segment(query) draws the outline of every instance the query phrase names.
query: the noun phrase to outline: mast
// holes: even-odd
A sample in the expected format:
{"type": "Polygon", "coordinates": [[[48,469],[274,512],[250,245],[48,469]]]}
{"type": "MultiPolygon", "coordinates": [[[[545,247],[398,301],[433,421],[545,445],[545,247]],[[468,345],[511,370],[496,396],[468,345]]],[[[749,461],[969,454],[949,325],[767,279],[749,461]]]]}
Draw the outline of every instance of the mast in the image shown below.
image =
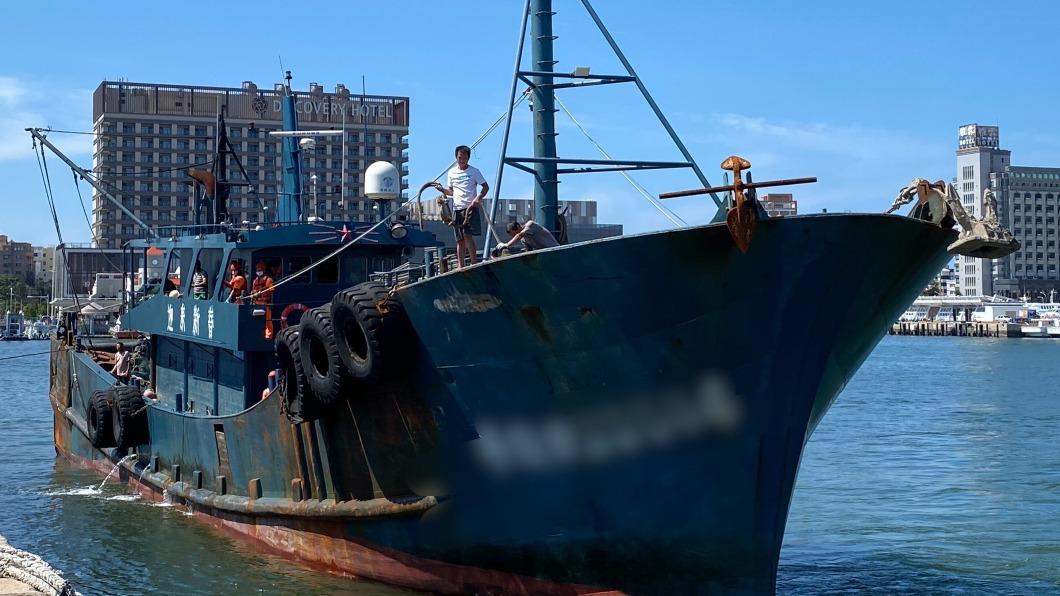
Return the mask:
{"type": "MultiPolygon", "coordinates": [[[[292,135],[282,137],[283,181],[283,191],[280,197],[277,213],[277,222],[291,223],[302,221],[301,197],[302,185],[300,166],[301,157],[297,138],[292,135]]],[[[293,94],[290,87],[290,82],[292,78],[290,70],[285,72],[284,95],[281,101],[283,125],[283,131],[297,131],[297,123],[295,115],[295,103],[293,94]]]]}
{"type": "MultiPolygon", "coordinates": [[[[532,61],[534,70],[543,74],[533,76],[533,111],[534,157],[553,160],[557,157],[555,123],[555,101],[551,74],[557,61],[553,57],[553,22],[552,0],[532,0],[530,11],[532,47],[532,61]]],[[[558,185],[557,164],[553,161],[534,163],[535,177],[535,220],[559,238],[557,218],[558,210],[558,185]]]]}

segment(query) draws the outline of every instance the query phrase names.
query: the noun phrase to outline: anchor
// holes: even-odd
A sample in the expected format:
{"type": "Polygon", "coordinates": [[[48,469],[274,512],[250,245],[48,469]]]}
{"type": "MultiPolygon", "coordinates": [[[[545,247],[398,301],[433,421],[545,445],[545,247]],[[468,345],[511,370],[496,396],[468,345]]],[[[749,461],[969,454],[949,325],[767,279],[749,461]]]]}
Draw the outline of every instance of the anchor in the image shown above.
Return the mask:
{"type": "Polygon", "coordinates": [[[665,199],[728,191],[733,191],[734,204],[729,210],[726,217],[726,223],[731,236],[742,253],[747,253],[757,225],[758,217],[757,201],[752,191],[748,197],[744,191],[760,188],[809,183],[817,182],[817,177],[784,179],[752,183],[749,171],[746,183],[743,179],[742,172],[751,168],[750,161],[732,154],[722,162],[720,168],[733,172],[733,184],[730,185],[664,193],[659,195],[659,199],[665,199]]]}

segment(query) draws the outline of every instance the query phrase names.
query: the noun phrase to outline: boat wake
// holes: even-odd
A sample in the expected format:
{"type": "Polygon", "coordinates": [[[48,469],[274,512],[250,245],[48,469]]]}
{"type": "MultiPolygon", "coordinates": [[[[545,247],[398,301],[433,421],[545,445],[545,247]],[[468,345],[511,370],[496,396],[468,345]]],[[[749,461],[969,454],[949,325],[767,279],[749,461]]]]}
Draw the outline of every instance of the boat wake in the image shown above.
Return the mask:
{"type": "Polygon", "coordinates": [[[45,496],[97,496],[102,494],[101,489],[96,485],[90,485],[90,486],[61,490],[51,491],[44,493],[45,496]]]}

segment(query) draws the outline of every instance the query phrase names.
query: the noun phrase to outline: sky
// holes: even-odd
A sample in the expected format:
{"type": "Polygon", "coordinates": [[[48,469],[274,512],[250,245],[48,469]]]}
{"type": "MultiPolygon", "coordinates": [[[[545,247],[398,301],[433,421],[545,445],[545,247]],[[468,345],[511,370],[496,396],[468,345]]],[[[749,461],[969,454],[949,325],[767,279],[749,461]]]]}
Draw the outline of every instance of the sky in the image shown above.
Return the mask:
{"type": "MultiPolygon", "coordinates": [[[[799,212],[882,211],[913,177],[950,180],[955,174],[957,126],[973,122],[1000,126],[1001,143],[1017,165],[1060,166],[1060,47],[1054,38],[1060,3],[914,2],[749,2],[597,0],[593,5],[712,184],[721,184],[720,162],[732,153],[750,160],[755,180],[817,176],[819,183],[788,188],[799,202],[799,212]]],[[[368,94],[410,96],[409,183],[413,190],[449,165],[453,146],[474,140],[503,113],[511,82],[522,1],[512,0],[345,2],[191,2],[18,2],[6,7],[0,31],[0,210],[0,234],[39,245],[57,241],[26,126],[91,131],[91,92],[104,80],[238,87],[246,79],[268,89],[281,78],[280,60],[299,90],[316,81],[331,90],[337,82],[359,91],[363,75],[368,94]]],[[[681,156],[632,84],[560,91],[559,97],[588,131],[615,158],[676,161],[681,156]]],[[[562,179],[559,198],[597,200],[600,223],[622,223],[628,233],[657,230],[673,225],[617,174],[578,174],[562,179]]],[[[599,74],[625,74],[578,0],[554,0],[557,71],[587,66],[599,74]]],[[[91,240],[69,169],[52,158],[48,163],[65,240],[91,240]]],[[[557,116],[559,155],[594,159],[600,155],[562,111],[557,116]]],[[[653,194],[700,186],[690,170],[635,173],[634,178],[653,194]]],[[[666,202],[691,225],[708,221],[716,208],[702,195],[666,202]]],[[[53,134],[50,139],[82,166],[91,167],[90,136],[53,134]]],[[[498,166],[499,131],[478,146],[471,160],[492,182],[498,166]]],[[[514,120],[510,154],[531,154],[530,113],[524,106],[514,120]]],[[[501,196],[529,199],[533,189],[529,176],[508,167],[501,196]]]]}

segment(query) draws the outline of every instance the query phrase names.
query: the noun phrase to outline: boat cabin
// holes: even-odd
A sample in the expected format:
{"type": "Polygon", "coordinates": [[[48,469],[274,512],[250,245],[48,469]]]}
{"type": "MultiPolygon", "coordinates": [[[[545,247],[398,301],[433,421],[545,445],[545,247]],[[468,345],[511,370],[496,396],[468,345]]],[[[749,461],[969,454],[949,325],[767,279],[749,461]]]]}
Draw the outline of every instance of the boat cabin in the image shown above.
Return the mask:
{"type": "Polygon", "coordinates": [[[352,245],[346,244],[367,231],[371,224],[330,222],[277,225],[266,228],[198,234],[195,226],[173,230],[168,240],[142,240],[129,243],[124,256],[127,309],[121,320],[121,329],[147,334],[150,369],[143,371],[163,408],[191,415],[220,416],[239,412],[258,402],[269,387],[269,373],[276,368],[273,339],[281,329],[298,322],[303,311],[327,303],[338,291],[368,280],[372,274],[391,271],[406,262],[416,248],[434,247],[438,244],[433,235],[410,226],[398,239],[383,225],[352,245]],[[270,301],[264,295],[251,297],[255,267],[261,264],[275,285],[270,301]],[[225,282],[232,278],[231,266],[235,264],[246,278],[246,290],[235,298],[225,282]],[[194,271],[201,270],[206,279],[205,290],[192,288],[194,271]],[[336,255],[327,258],[342,245],[348,246],[336,255]]]}

